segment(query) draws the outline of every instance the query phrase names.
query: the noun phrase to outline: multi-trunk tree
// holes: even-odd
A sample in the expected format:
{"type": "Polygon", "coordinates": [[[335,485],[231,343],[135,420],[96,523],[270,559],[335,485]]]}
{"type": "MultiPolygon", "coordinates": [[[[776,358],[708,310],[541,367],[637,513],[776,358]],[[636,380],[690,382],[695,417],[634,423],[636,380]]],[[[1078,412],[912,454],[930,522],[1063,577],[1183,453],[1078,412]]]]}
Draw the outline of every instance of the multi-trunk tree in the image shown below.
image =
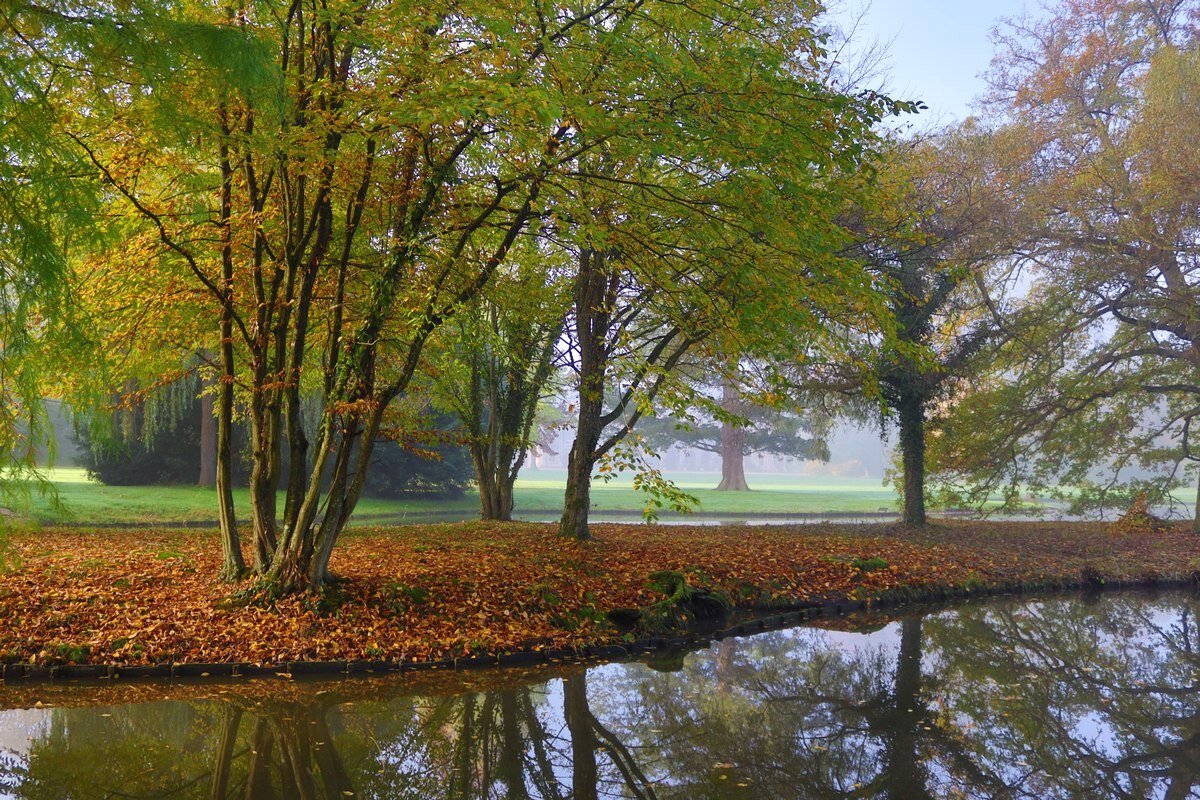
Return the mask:
{"type": "Polygon", "coordinates": [[[503,273],[495,277],[482,296],[469,303],[443,331],[427,353],[428,370],[436,397],[458,417],[474,466],[483,520],[511,520],[514,506],[513,488],[518,474],[538,441],[537,416],[544,401],[557,392],[563,330],[567,311],[563,288],[544,253],[531,246],[503,273]]]}
{"type": "MultiPolygon", "coordinates": [[[[318,588],[327,580],[333,547],[357,503],[390,407],[411,388],[429,338],[480,294],[526,237],[559,249],[576,263],[574,316],[568,323],[584,366],[583,397],[617,373],[629,378],[622,411],[651,396],[680,346],[691,347],[716,326],[750,330],[771,316],[765,297],[788,310],[843,298],[856,315],[855,272],[824,263],[837,229],[826,212],[840,182],[868,157],[869,125],[895,105],[874,95],[851,97],[822,85],[820,42],[808,20],[815,11],[753,0],[729,4],[600,1],[574,9],[549,9],[525,0],[415,9],[332,0],[285,4],[264,0],[235,8],[171,7],[172,21],[239,40],[245,46],[220,63],[193,57],[175,71],[147,71],[138,60],[113,58],[70,97],[62,119],[72,145],[107,186],[107,217],[125,233],[121,243],[87,262],[94,276],[132,261],[150,266],[122,313],[127,327],[206,328],[213,333],[187,344],[214,354],[218,489],[227,575],[242,571],[229,468],[234,408],[244,409],[252,439],[251,511],[253,567],[285,589],[318,588]],[[626,338],[631,322],[614,304],[618,295],[654,312],[634,315],[649,349],[626,338]],[[613,352],[651,355],[610,370],[613,352]],[[803,295],[797,303],[780,297],[780,286],[803,295]]],[[[574,490],[589,482],[601,441],[581,455],[574,490]]],[[[581,429],[594,429],[604,414],[591,412],[581,429]]],[[[47,28],[36,35],[54,45],[57,33],[47,28]]]]}

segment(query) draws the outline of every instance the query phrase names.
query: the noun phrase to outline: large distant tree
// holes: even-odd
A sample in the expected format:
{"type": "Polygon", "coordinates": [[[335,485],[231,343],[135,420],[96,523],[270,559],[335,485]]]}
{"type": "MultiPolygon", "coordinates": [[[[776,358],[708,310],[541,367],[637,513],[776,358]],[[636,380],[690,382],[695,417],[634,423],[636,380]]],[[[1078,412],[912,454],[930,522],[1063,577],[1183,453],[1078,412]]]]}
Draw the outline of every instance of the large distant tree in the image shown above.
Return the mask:
{"type": "Polygon", "coordinates": [[[756,453],[766,453],[793,458],[827,460],[828,449],[823,439],[823,420],[791,410],[771,407],[740,390],[732,378],[720,380],[719,397],[704,397],[704,403],[684,419],[673,417],[658,417],[642,420],[637,430],[654,450],[660,451],[673,446],[695,449],[719,455],[721,462],[721,479],[716,489],[723,491],[749,491],[745,470],[745,458],[756,453]]]}

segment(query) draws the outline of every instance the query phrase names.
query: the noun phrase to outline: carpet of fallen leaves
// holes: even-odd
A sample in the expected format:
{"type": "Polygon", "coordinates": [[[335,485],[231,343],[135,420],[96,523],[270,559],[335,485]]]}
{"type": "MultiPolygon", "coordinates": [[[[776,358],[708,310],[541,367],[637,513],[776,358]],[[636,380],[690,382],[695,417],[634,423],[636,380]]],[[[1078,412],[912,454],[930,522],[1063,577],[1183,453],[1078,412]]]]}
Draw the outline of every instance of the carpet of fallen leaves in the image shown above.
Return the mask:
{"type": "Polygon", "coordinates": [[[739,607],[811,603],[905,589],[1075,582],[1083,575],[1123,580],[1184,579],[1200,569],[1200,538],[1175,525],[1149,536],[1095,523],[969,523],[936,524],[918,533],[888,525],[828,525],[720,527],[597,525],[592,543],[564,542],[550,525],[510,523],[399,526],[357,531],[340,543],[332,568],[347,580],[338,597],[321,604],[309,595],[250,605],[231,604],[230,597],[250,583],[226,584],[217,579],[219,548],[215,531],[51,530],[13,535],[0,578],[0,660],[33,663],[283,662],[293,660],[427,660],[618,641],[603,613],[611,609],[644,606],[662,598],[646,585],[651,572],[667,569],[688,573],[690,582],[726,592],[739,607]],[[868,559],[883,559],[885,567],[862,569],[868,559]]]}

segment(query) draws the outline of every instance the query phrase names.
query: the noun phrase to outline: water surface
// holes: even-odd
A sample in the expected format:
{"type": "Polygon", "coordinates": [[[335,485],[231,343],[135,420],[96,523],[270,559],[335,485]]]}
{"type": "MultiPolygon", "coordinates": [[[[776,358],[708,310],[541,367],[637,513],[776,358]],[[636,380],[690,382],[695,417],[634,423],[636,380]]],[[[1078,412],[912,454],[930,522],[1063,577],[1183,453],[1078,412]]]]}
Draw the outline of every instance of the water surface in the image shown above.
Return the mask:
{"type": "Polygon", "coordinates": [[[9,685],[0,694],[0,798],[72,798],[505,798],[520,799],[679,798],[1200,798],[1200,602],[1193,594],[1130,594],[1036,600],[997,599],[895,619],[859,620],[868,630],[795,629],[721,642],[698,652],[661,656],[649,662],[532,671],[405,676],[368,680],[84,686],[9,685]]]}

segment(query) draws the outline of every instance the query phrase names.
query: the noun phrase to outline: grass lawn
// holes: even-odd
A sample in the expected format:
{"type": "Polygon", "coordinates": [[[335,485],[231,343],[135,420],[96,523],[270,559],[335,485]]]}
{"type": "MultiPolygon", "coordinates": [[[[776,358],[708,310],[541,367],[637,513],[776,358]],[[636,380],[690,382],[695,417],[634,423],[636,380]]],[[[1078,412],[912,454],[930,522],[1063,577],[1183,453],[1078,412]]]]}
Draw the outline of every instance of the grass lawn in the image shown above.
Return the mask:
{"type": "MultiPolygon", "coordinates": [[[[779,515],[837,512],[862,513],[896,509],[896,495],[890,487],[883,487],[878,479],[814,477],[763,474],[749,476],[752,492],[718,492],[711,490],[720,477],[709,473],[679,473],[668,476],[701,501],[696,512],[734,516],[779,515]]],[[[56,507],[45,497],[34,498],[32,515],[44,524],[65,523],[96,524],[182,522],[202,522],[215,520],[216,496],[213,490],[190,486],[150,487],[112,487],[89,481],[83,469],[59,468],[50,471],[61,507],[56,507]]],[[[385,519],[389,522],[473,519],[477,514],[477,499],[473,492],[458,500],[382,500],[364,497],[354,514],[360,524],[385,519]]],[[[536,518],[556,516],[561,510],[565,479],[564,471],[526,471],[516,484],[516,514],[536,518]]],[[[638,514],[646,497],[632,488],[631,476],[621,476],[610,482],[596,481],[592,491],[593,509],[600,514],[638,514]]],[[[249,513],[248,490],[235,490],[235,500],[243,516],[249,513]]]]}
{"type": "Polygon", "coordinates": [[[295,660],[372,660],[410,663],[474,655],[616,643],[671,631],[679,609],[660,615],[666,590],[650,581],[655,571],[666,570],[750,613],[851,598],[864,599],[1010,587],[1112,586],[1122,581],[1193,582],[1200,566],[1200,541],[1184,524],[1139,531],[1098,523],[946,523],[916,531],[893,525],[697,526],[596,525],[594,542],[581,543],[559,537],[551,524],[476,522],[361,528],[344,537],[330,566],[347,581],[321,595],[274,595],[260,583],[229,584],[218,580],[219,547],[213,530],[46,529],[10,535],[7,570],[0,572],[0,661],[22,663],[82,663],[245,662],[275,664],[295,660]],[[644,612],[634,629],[618,627],[607,615],[618,608],[644,612]]]}

